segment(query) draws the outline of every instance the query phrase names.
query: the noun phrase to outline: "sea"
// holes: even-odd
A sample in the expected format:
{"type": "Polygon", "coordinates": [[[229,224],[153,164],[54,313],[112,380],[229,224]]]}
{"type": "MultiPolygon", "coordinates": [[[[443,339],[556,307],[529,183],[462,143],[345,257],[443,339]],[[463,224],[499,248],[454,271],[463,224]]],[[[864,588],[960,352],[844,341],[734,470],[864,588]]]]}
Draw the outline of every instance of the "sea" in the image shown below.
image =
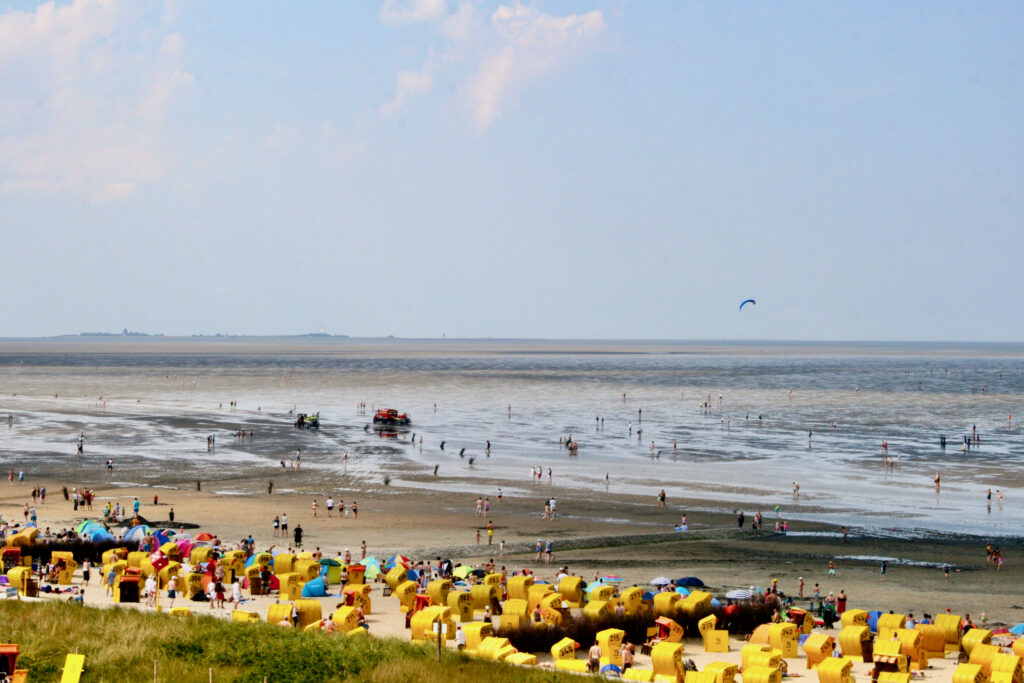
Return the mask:
{"type": "MultiPolygon", "coordinates": [[[[529,474],[538,466],[562,487],[592,496],[653,501],[663,488],[670,504],[685,500],[689,509],[765,514],[766,520],[826,522],[893,536],[940,534],[1019,536],[1024,525],[1024,345],[1019,344],[462,340],[302,338],[177,339],[68,338],[0,341],[0,468],[33,479],[116,486],[183,487],[198,479],[223,496],[257,493],[301,452],[302,486],[290,490],[287,477],[279,477],[278,490],[401,492],[415,487],[476,494],[534,495],[529,474]],[[399,430],[376,430],[371,423],[376,408],[408,412],[412,425],[399,430]],[[298,412],[320,414],[320,430],[294,429],[298,412]],[[568,438],[578,445],[575,456],[563,445],[568,438]]],[[[608,521],[615,522],[618,503],[609,502],[608,521]]]]}

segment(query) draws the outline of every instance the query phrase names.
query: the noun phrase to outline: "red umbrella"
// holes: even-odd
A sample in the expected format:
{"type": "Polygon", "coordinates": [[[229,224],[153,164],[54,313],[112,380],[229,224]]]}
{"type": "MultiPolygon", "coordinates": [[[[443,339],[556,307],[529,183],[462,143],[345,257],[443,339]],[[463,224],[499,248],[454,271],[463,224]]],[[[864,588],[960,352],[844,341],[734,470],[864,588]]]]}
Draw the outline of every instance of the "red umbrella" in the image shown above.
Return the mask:
{"type": "Polygon", "coordinates": [[[195,539],[201,541],[212,541],[215,537],[211,534],[207,532],[202,532],[195,536],[195,539]]]}

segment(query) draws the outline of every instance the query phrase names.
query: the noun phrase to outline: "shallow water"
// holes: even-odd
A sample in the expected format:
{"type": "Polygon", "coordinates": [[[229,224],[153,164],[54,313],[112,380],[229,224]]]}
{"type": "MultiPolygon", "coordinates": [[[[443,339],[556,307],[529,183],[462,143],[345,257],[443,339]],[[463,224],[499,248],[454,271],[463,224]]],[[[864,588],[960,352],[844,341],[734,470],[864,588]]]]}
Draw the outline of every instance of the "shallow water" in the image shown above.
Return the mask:
{"type": "Polygon", "coordinates": [[[130,353],[115,345],[107,353],[0,352],[0,411],[15,413],[14,425],[0,424],[0,467],[26,470],[27,476],[60,476],[84,482],[103,478],[106,458],[115,460],[115,481],[150,485],[205,480],[211,490],[232,494],[257,491],[275,476],[281,489],[290,485],[277,462],[300,449],[307,478],[296,490],[363,490],[391,474],[393,488],[434,485],[428,476],[438,464],[445,489],[476,495],[483,480],[523,482],[510,496],[528,492],[530,466],[551,467],[559,485],[653,496],[663,487],[670,499],[699,498],[710,508],[744,506],[749,517],[760,507],[770,528],[778,505],[784,518],[818,520],[883,530],[1019,534],[1024,522],[1024,481],[1019,474],[1024,455],[1021,433],[1007,415],[1024,416],[1024,349],[1018,347],[937,349],[928,345],[835,350],[726,346],[705,354],[706,345],[614,346],[618,353],[554,353],[547,345],[522,342],[511,352],[483,346],[463,353],[412,351],[381,342],[386,353],[354,353],[343,344],[326,342],[315,351],[281,344],[251,352],[130,353]],[[364,429],[376,406],[409,411],[414,426],[392,438],[364,429]],[[318,432],[294,430],[289,409],[320,413],[324,427],[318,432]],[[962,456],[959,445],[975,424],[981,434],[981,447],[962,456]],[[570,457],[558,440],[570,434],[580,443],[579,456],[570,457]],[[900,465],[886,472],[880,445],[884,439],[900,465]],[[230,433],[239,426],[254,431],[254,438],[237,440],[230,433]],[[85,457],[74,457],[78,434],[85,431],[85,457]],[[216,450],[206,451],[208,434],[217,435],[216,450]],[[943,474],[940,493],[931,484],[935,472],[943,474]],[[986,506],[985,489],[993,488],[992,507],[986,506]],[[800,482],[800,498],[792,496],[793,481],[800,482]],[[365,414],[356,413],[357,402],[368,402],[365,414]],[[948,448],[939,448],[939,434],[947,435],[948,448]],[[1006,495],[1002,507],[995,498],[996,488],[1006,495]],[[710,411],[697,407],[710,396],[710,411]]]}

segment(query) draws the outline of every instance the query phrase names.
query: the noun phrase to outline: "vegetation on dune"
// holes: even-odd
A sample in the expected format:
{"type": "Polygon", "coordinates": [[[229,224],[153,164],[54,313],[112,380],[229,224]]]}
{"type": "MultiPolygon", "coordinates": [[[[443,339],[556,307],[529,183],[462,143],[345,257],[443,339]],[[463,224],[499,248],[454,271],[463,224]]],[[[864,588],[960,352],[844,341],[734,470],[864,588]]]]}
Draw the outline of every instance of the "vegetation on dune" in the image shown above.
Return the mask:
{"type": "Polygon", "coordinates": [[[212,668],[214,681],[262,682],[353,681],[371,683],[411,682],[422,683],[497,683],[502,682],[525,683],[579,680],[539,668],[518,667],[476,659],[457,652],[444,650],[441,663],[437,661],[436,646],[414,644],[396,639],[383,639],[309,633],[263,624],[233,623],[207,616],[177,617],[125,609],[103,609],[75,606],[55,601],[37,602],[0,601],[0,642],[12,642],[20,645],[19,668],[30,669],[30,683],[59,680],[65,656],[76,651],[86,656],[86,672],[82,682],[152,680],[155,659],[159,681],[207,682],[212,668]]]}

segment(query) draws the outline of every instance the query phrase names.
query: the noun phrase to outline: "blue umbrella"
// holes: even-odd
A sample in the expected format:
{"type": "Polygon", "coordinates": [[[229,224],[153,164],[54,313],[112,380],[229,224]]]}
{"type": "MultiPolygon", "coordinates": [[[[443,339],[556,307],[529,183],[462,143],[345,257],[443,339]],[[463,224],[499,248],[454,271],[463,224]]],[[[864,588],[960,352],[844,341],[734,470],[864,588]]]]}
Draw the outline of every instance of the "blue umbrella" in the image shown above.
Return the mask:
{"type": "Polygon", "coordinates": [[[609,664],[604,666],[600,670],[600,674],[609,674],[609,673],[621,675],[621,671],[619,667],[613,664],[609,664]]]}
{"type": "Polygon", "coordinates": [[[675,588],[675,592],[680,594],[684,596],[689,596],[690,592],[688,588],[681,586],[679,586],[675,588]]]}
{"type": "Polygon", "coordinates": [[[705,585],[703,581],[696,577],[684,577],[677,579],[673,582],[676,586],[697,587],[704,587],[705,585]]]}
{"type": "Polygon", "coordinates": [[[1024,635],[1024,623],[1021,623],[1009,628],[1009,632],[1016,635],[1024,635]]]}

